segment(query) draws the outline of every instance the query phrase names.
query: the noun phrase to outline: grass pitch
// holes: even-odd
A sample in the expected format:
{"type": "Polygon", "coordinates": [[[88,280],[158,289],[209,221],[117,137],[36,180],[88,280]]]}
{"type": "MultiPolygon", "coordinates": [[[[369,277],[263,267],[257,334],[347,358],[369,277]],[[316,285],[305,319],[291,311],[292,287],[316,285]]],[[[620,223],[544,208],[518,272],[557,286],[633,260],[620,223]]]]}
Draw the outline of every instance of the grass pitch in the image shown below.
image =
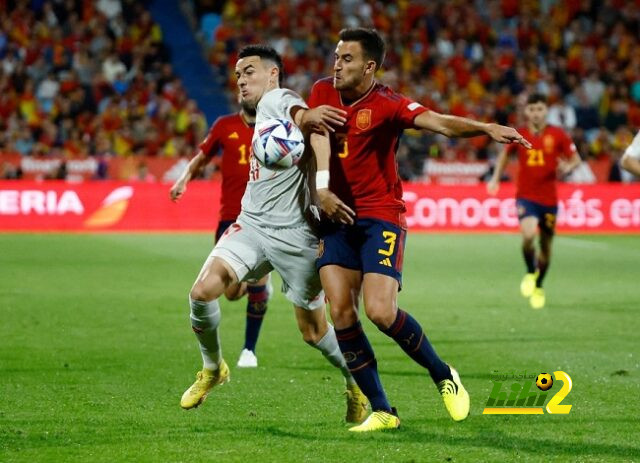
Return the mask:
{"type": "Polygon", "coordinates": [[[156,462],[239,461],[273,462],[582,461],[639,461],[640,453],[639,293],[640,240],[639,236],[558,236],[554,248],[554,259],[546,281],[547,308],[534,312],[519,295],[518,285],[523,272],[518,235],[411,235],[408,240],[400,305],[420,320],[441,356],[457,368],[472,398],[472,414],[464,423],[452,423],[427,375],[369,323],[365,326],[378,358],[382,379],[392,403],[397,406],[403,423],[399,431],[372,435],[351,435],[342,421],[345,409],[341,376],[315,351],[301,341],[290,306],[278,291],[269,307],[258,346],[260,367],[254,371],[234,368],[244,334],[244,302],[223,302],[222,340],[225,357],[232,368],[232,382],[214,390],[203,407],[188,412],[179,408],[179,398],[200,366],[200,356],[188,322],[187,292],[211,246],[210,235],[22,235],[0,234],[0,461],[156,462]],[[573,380],[573,389],[563,403],[574,405],[569,415],[489,416],[481,414],[491,389],[490,373],[494,371],[567,372],[573,380]]]}

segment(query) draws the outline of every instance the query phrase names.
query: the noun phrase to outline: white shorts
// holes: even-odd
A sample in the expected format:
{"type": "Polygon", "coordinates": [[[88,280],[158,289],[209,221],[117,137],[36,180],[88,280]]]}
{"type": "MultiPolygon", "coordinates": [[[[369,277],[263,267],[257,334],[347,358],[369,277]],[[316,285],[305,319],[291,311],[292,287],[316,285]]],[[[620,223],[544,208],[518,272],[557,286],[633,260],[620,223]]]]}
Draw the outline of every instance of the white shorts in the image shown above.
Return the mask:
{"type": "Polygon", "coordinates": [[[280,228],[259,227],[239,221],[230,226],[217,243],[206,261],[206,267],[214,257],[221,258],[231,266],[240,282],[258,280],[274,269],[282,276],[284,296],[295,305],[308,310],[313,310],[322,306],[325,300],[315,263],[317,255],[319,241],[309,227],[280,228]]]}

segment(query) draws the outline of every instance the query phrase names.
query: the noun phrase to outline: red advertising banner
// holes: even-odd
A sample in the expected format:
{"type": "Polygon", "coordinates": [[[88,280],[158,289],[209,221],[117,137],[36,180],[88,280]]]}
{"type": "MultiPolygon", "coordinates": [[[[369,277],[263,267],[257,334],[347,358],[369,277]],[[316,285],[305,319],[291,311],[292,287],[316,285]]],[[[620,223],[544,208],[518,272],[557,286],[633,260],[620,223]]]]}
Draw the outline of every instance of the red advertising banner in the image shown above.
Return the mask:
{"type": "Polygon", "coordinates": [[[0,231],[159,231],[214,230],[217,224],[220,195],[220,182],[193,182],[179,203],[173,203],[169,197],[170,184],[156,183],[126,183],[113,181],[72,183],[57,181],[36,182],[22,181],[1,181],[0,186],[0,231]]]}
{"type": "MultiPolygon", "coordinates": [[[[498,195],[494,197],[488,196],[484,185],[464,186],[456,186],[404,184],[404,198],[407,205],[407,221],[410,230],[439,231],[505,231],[514,230],[519,226],[514,199],[515,184],[503,184],[498,195]]],[[[556,227],[561,231],[584,232],[625,232],[640,233],[640,185],[610,184],[581,185],[559,184],[558,191],[560,200],[556,227]]]]}
{"type": "MultiPolygon", "coordinates": [[[[213,231],[217,223],[221,183],[202,181],[190,183],[186,193],[178,203],[171,202],[168,194],[170,185],[159,183],[118,182],[114,181],[71,183],[56,181],[35,182],[31,181],[0,181],[0,231],[213,231]]],[[[484,185],[453,186],[420,184],[404,184],[407,206],[407,221],[411,231],[516,231],[518,224],[515,205],[513,184],[503,184],[498,197],[487,196],[484,185]]],[[[595,185],[573,185],[563,184],[558,187],[560,197],[558,227],[559,231],[582,232],[640,233],[640,185],[605,184],[595,185]]]]}

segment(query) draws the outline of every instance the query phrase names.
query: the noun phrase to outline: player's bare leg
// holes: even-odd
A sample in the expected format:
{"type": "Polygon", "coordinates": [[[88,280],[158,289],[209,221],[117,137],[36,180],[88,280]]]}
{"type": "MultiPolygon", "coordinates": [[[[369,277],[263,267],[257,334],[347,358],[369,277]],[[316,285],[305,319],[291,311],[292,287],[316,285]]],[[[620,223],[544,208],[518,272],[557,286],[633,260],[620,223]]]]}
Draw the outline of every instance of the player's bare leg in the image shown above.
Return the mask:
{"type": "Polygon", "coordinates": [[[389,403],[379,377],[377,369],[377,364],[373,350],[362,328],[358,318],[358,307],[362,276],[361,272],[334,265],[330,265],[321,267],[320,272],[322,284],[331,307],[331,316],[336,326],[336,334],[339,346],[347,365],[357,384],[369,401],[373,412],[361,425],[350,428],[350,431],[359,432],[375,431],[399,427],[400,422],[389,403]]]}
{"type": "Polygon", "coordinates": [[[393,278],[386,275],[371,273],[366,273],[363,279],[363,298],[365,311],[367,316],[379,329],[383,331],[387,329],[392,325],[396,318],[398,309],[397,302],[398,282],[393,278]]]}
{"type": "Polygon", "coordinates": [[[232,285],[238,284],[238,280],[231,266],[224,260],[218,257],[214,257],[207,260],[203,266],[191,289],[190,296],[192,299],[206,301],[217,299],[232,285]]]}
{"type": "Polygon", "coordinates": [[[328,323],[326,316],[326,306],[322,306],[313,310],[307,310],[294,305],[298,326],[304,341],[311,346],[321,351],[323,355],[332,365],[341,370],[346,382],[347,411],[345,418],[347,422],[356,423],[362,422],[366,416],[368,401],[356,383],[348,368],[337,341],[334,327],[328,323]]]}
{"type": "Polygon", "coordinates": [[[546,300],[544,289],[542,288],[542,284],[550,263],[551,255],[551,247],[553,239],[553,233],[546,229],[540,229],[540,249],[537,261],[537,268],[535,286],[529,301],[532,308],[536,309],[540,309],[544,307],[546,300]]]}
{"type": "Polygon", "coordinates": [[[189,293],[191,325],[199,343],[203,362],[203,369],[197,373],[195,382],[184,392],[180,403],[182,408],[188,409],[197,407],[205,400],[212,387],[227,382],[229,378],[229,370],[222,357],[218,329],[221,316],[218,299],[230,285],[238,282],[235,273],[225,261],[217,257],[207,259],[189,293]]]}
{"type": "Polygon", "coordinates": [[[294,305],[295,314],[299,330],[305,342],[311,345],[316,345],[329,330],[329,325],[324,312],[324,307],[314,310],[306,310],[300,307],[294,305]]]}
{"type": "Polygon", "coordinates": [[[231,285],[225,290],[224,294],[226,299],[230,301],[235,301],[240,299],[247,294],[247,290],[248,284],[245,282],[241,282],[239,283],[235,283],[231,285]]]}
{"type": "Polygon", "coordinates": [[[267,304],[272,292],[272,288],[270,280],[270,273],[258,281],[250,284],[245,284],[245,292],[247,295],[247,301],[244,345],[236,366],[243,368],[256,368],[258,365],[258,359],[256,355],[256,346],[263,320],[267,310],[267,304]]]}
{"type": "Polygon", "coordinates": [[[455,421],[463,420],[468,416],[470,403],[469,396],[461,382],[457,372],[443,361],[434,350],[419,322],[408,313],[397,307],[397,294],[399,287],[398,281],[391,276],[374,273],[366,273],[363,280],[363,291],[365,311],[370,320],[384,333],[391,338],[402,348],[405,353],[421,366],[427,369],[432,379],[437,386],[448,412],[455,421]]]}
{"type": "Polygon", "coordinates": [[[341,330],[351,326],[359,321],[358,308],[361,288],[362,274],[360,271],[348,269],[334,265],[328,265],[320,268],[319,272],[323,288],[330,303],[330,314],[336,328],[341,330]]]}
{"type": "Polygon", "coordinates": [[[536,281],[538,274],[536,267],[536,259],[535,240],[538,229],[538,221],[537,217],[531,216],[526,216],[520,222],[520,226],[522,238],[522,253],[527,268],[527,272],[521,281],[520,290],[523,297],[529,298],[533,293],[536,286],[536,281]]]}

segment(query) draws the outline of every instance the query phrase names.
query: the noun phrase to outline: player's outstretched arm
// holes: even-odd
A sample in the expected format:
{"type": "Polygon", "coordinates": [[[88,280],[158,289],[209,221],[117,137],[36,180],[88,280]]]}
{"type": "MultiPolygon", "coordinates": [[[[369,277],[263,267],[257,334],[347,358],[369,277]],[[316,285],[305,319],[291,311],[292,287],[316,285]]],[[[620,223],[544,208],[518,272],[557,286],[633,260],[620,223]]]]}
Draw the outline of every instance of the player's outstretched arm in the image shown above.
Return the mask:
{"type": "Polygon", "coordinates": [[[173,185],[170,190],[170,198],[174,202],[181,198],[186,190],[187,183],[195,176],[197,172],[201,169],[210,161],[210,157],[206,156],[202,150],[199,150],[197,154],[190,161],[178,179],[173,185]]]}
{"type": "Polygon", "coordinates": [[[508,151],[505,146],[501,151],[498,156],[495,163],[493,175],[486,185],[487,193],[491,195],[496,195],[499,190],[500,182],[501,177],[507,162],[508,156],[508,151]]]}
{"type": "Polygon", "coordinates": [[[522,145],[527,148],[531,148],[531,144],[516,130],[513,128],[493,123],[485,123],[462,117],[449,115],[445,115],[429,110],[418,115],[414,120],[415,126],[422,129],[426,129],[450,137],[472,137],[482,135],[488,135],[494,140],[500,143],[517,143],[522,145]]]}
{"type": "Polygon", "coordinates": [[[330,157],[330,143],[328,133],[324,131],[321,133],[313,132],[310,136],[310,143],[315,156],[317,169],[315,183],[320,208],[324,211],[331,220],[346,224],[354,224],[355,212],[350,208],[333,193],[329,189],[329,183],[330,177],[329,173],[330,157]]]}

